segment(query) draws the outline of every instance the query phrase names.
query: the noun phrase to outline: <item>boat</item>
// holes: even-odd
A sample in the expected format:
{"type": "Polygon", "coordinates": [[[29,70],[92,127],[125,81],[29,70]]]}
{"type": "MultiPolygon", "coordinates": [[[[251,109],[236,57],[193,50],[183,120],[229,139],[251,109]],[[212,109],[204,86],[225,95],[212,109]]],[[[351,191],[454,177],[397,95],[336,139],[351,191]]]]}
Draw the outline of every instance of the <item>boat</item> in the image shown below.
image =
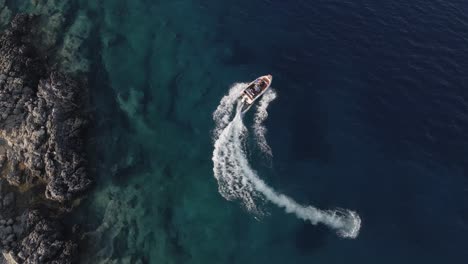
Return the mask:
{"type": "Polygon", "coordinates": [[[272,75],[267,75],[259,77],[250,83],[248,85],[242,92],[240,96],[242,104],[242,113],[244,113],[250,109],[250,108],[257,99],[263,95],[270,86],[272,81],[272,75]]]}

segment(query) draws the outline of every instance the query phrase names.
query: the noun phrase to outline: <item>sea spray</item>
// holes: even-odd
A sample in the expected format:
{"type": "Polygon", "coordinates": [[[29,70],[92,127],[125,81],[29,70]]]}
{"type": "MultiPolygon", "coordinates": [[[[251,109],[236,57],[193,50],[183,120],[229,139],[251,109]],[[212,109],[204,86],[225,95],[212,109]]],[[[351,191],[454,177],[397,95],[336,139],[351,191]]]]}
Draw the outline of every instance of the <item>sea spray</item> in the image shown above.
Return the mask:
{"type": "Polygon", "coordinates": [[[237,102],[242,91],[246,88],[247,84],[245,83],[237,83],[232,86],[227,95],[226,95],[221,99],[220,103],[214,113],[213,116],[216,126],[214,132],[214,138],[217,139],[224,128],[229,124],[232,117],[232,114],[234,110],[234,106],[237,102]]]}
{"type": "MultiPolygon", "coordinates": [[[[333,210],[321,210],[311,206],[305,206],[298,203],[288,196],[276,192],[263,181],[251,167],[247,159],[245,142],[248,132],[242,120],[243,116],[240,110],[242,107],[241,103],[238,99],[240,93],[247,85],[240,83],[233,86],[225,97],[221,101],[213,116],[216,126],[214,132],[214,149],[212,158],[214,165],[213,169],[214,175],[218,182],[220,194],[228,200],[240,200],[248,210],[256,212],[261,211],[256,202],[264,199],[282,208],[288,213],[292,213],[302,220],[308,221],[313,224],[321,223],[335,230],[341,237],[354,238],[358,235],[361,222],[360,218],[355,212],[343,209],[333,210]]],[[[274,98],[270,100],[265,99],[261,107],[266,111],[268,105],[274,98]]]]}
{"type": "Polygon", "coordinates": [[[256,111],[254,117],[254,122],[252,126],[257,144],[259,148],[268,158],[272,158],[272,152],[271,148],[268,144],[265,136],[267,131],[266,127],[264,125],[264,121],[267,119],[268,115],[267,109],[269,104],[277,97],[276,92],[272,89],[268,89],[263,95],[257,105],[256,111]]]}
{"type": "MultiPolygon", "coordinates": [[[[233,85],[227,95],[223,97],[221,101],[213,115],[214,120],[216,125],[214,131],[215,149],[213,154],[214,168],[214,175],[218,182],[219,193],[227,200],[240,200],[248,210],[253,212],[260,213],[261,209],[257,205],[258,201],[262,199],[261,195],[257,192],[251,182],[241,174],[236,172],[241,169],[238,160],[232,158],[236,149],[229,146],[223,146],[215,147],[227,140],[219,140],[228,136],[233,136],[229,133],[233,124],[232,119],[234,110],[237,117],[240,110],[241,105],[237,103],[240,94],[247,85],[246,83],[238,83],[233,85]],[[234,108],[237,104],[237,109],[234,108]]],[[[244,126],[238,133],[248,133],[244,126]]],[[[244,151],[244,146],[241,146],[240,151],[244,151]]],[[[245,138],[243,135],[241,138],[245,138]]]]}

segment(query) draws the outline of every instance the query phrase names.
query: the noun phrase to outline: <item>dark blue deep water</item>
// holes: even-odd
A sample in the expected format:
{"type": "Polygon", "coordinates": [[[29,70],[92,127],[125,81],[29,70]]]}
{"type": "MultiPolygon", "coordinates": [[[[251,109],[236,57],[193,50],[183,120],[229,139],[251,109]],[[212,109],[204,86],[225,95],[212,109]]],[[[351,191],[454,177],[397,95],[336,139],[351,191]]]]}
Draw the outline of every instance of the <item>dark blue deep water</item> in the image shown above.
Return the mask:
{"type": "MultiPolygon", "coordinates": [[[[82,16],[90,31],[83,53],[89,60],[91,98],[96,110],[95,125],[92,130],[90,149],[97,187],[82,205],[76,219],[89,229],[93,246],[83,251],[83,261],[93,263],[398,263],[468,263],[468,2],[459,0],[404,1],[336,0],[231,0],[219,1],[173,0],[76,0],[62,11],[71,17],[82,16]],[[271,165],[260,162],[253,165],[270,186],[302,203],[325,209],[340,207],[355,210],[362,218],[361,232],[356,239],[342,239],[323,225],[315,226],[297,219],[268,203],[264,205],[268,215],[257,219],[236,201],[226,201],[219,193],[212,167],[212,114],[222,97],[234,82],[245,82],[271,72],[278,97],[269,108],[267,137],[274,154],[271,165]]],[[[17,8],[33,9],[27,0],[17,8]]],[[[63,0],[48,5],[62,6],[63,0]]]]}
{"type": "Polygon", "coordinates": [[[468,78],[464,70],[468,68],[468,5],[462,1],[387,1],[383,3],[372,1],[258,1],[254,4],[243,4],[233,0],[231,9],[219,24],[224,37],[220,37],[220,42],[234,46],[235,55],[228,62],[241,66],[272,72],[279,97],[272,105],[269,123],[269,136],[275,155],[275,167],[278,172],[271,183],[289,194],[325,207],[341,206],[356,209],[364,220],[360,237],[352,241],[337,241],[326,232],[306,224],[298,224],[296,231],[278,239],[277,243],[293,243],[298,255],[311,256],[304,263],[316,261],[343,263],[465,263],[468,259],[467,240],[468,230],[468,104],[468,78]],[[267,38],[260,43],[258,38],[267,38]]]}

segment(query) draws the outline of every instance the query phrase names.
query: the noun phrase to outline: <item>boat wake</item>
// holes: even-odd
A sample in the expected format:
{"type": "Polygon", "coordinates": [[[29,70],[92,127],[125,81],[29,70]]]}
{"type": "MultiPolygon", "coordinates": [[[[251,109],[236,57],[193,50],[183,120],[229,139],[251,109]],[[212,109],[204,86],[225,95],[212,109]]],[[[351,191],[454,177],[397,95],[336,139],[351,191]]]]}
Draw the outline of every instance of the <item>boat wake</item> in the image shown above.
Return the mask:
{"type": "MultiPolygon", "coordinates": [[[[247,156],[247,150],[246,139],[249,133],[243,122],[242,107],[241,102],[237,99],[247,84],[243,83],[237,83],[232,87],[227,95],[223,97],[213,116],[216,125],[214,131],[214,149],[212,158],[214,165],[214,175],[218,182],[220,194],[227,200],[238,200],[250,211],[256,213],[262,212],[261,201],[268,201],[284,209],[286,213],[295,214],[298,218],[314,224],[322,223],[334,230],[341,236],[347,238],[356,238],[359,232],[361,221],[359,216],[355,212],[343,209],[331,210],[321,210],[312,206],[302,205],[285,195],[278,193],[264,182],[250,165],[247,156]]],[[[262,151],[268,155],[273,155],[265,137],[266,128],[262,125],[267,116],[267,108],[270,102],[276,98],[275,92],[270,88],[271,92],[264,94],[255,114],[253,128],[257,143],[262,151]]]]}
{"type": "Polygon", "coordinates": [[[272,152],[271,148],[268,144],[265,137],[267,130],[263,123],[267,119],[268,115],[267,109],[269,104],[277,97],[276,92],[272,89],[267,90],[258,103],[257,110],[254,116],[254,123],[252,127],[254,132],[255,137],[257,144],[260,149],[268,158],[272,158],[272,152]]]}

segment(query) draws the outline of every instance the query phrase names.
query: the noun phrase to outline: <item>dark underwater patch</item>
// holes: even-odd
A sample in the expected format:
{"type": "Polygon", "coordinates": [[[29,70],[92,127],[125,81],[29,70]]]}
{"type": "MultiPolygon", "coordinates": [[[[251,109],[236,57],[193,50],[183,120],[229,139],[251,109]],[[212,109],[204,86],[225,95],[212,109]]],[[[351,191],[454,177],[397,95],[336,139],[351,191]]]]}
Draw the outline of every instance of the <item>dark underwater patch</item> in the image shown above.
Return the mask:
{"type": "Polygon", "coordinates": [[[328,235],[330,231],[321,225],[316,226],[309,223],[302,223],[297,229],[295,233],[295,239],[294,243],[296,248],[300,254],[307,255],[312,254],[316,250],[326,245],[328,235]]]}
{"type": "Polygon", "coordinates": [[[302,97],[298,96],[295,105],[291,118],[292,122],[292,146],[294,159],[299,161],[316,160],[323,162],[327,162],[331,157],[331,145],[327,141],[325,136],[326,130],[325,122],[323,118],[324,113],[320,112],[317,105],[314,105],[312,98],[304,96],[302,97]]]}
{"type": "Polygon", "coordinates": [[[222,62],[228,65],[232,66],[236,66],[253,63],[257,58],[258,59],[254,51],[253,51],[246,46],[242,45],[239,41],[234,41],[230,47],[230,52],[226,57],[222,59],[222,62]]]}

